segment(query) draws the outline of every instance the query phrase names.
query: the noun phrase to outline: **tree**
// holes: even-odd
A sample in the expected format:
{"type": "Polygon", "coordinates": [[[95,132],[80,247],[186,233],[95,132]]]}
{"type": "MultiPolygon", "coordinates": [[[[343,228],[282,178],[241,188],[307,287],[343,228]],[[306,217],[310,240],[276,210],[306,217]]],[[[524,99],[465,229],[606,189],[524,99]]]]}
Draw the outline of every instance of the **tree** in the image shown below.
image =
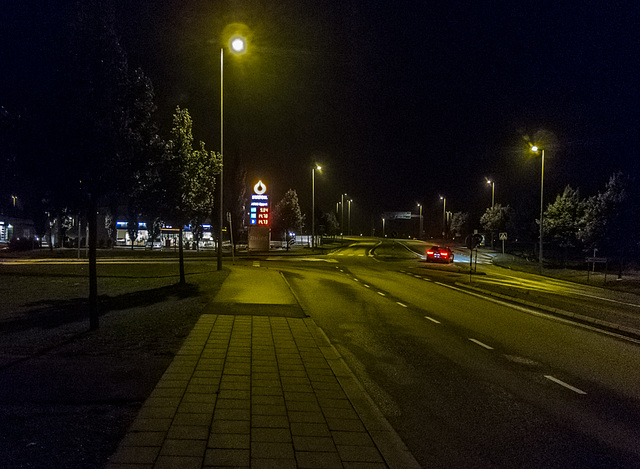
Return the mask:
{"type": "Polygon", "coordinates": [[[230,182],[225,185],[225,193],[224,198],[225,204],[230,205],[230,212],[232,216],[233,240],[234,244],[238,243],[246,233],[247,229],[245,222],[246,221],[247,201],[247,170],[245,165],[240,162],[235,162],[235,164],[225,165],[225,173],[226,181],[230,182]]]}
{"type": "Polygon", "coordinates": [[[605,191],[589,198],[586,203],[584,222],[584,233],[583,238],[589,247],[598,249],[605,255],[617,255],[621,270],[625,252],[637,253],[639,246],[637,235],[640,225],[640,217],[637,208],[640,203],[640,196],[634,178],[619,172],[612,175],[607,184],[605,191]]]}
{"type": "Polygon", "coordinates": [[[335,236],[339,233],[339,223],[336,214],[333,212],[327,212],[323,213],[320,219],[319,233],[322,235],[335,236]]]}
{"type": "MultiPolygon", "coordinates": [[[[290,232],[299,232],[304,227],[304,219],[299,204],[297,193],[294,189],[289,189],[281,200],[277,204],[273,211],[271,218],[274,230],[284,234],[285,241],[288,241],[288,237],[290,232]]],[[[287,243],[287,251],[288,249],[288,242],[287,243]]]]}
{"type": "Polygon", "coordinates": [[[564,251],[564,261],[566,262],[568,249],[579,245],[581,233],[584,231],[586,202],[580,199],[579,190],[566,186],[562,194],[557,196],[555,201],[547,206],[544,215],[544,223],[543,228],[544,234],[548,236],[560,246],[564,251]]]}
{"type": "Polygon", "coordinates": [[[495,232],[506,231],[511,217],[511,210],[508,205],[503,207],[501,204],[495,204],[493,207],[487,208],[486,212],[481,216],[480,223],[485,231],[491,232],[492,236],[492,243],[493,241],[493,233],[495,232]]]}
{"type": "Polygon", "coordinates": [[[127,231],[131,240],[131,249],[134,250],[135,241],[138,235],[138,210],[133,201],[130,202],[127,208],[127,231]]]}
{"type": "Polygon", "coordinates": [[[147,222],[147,228],[149,236],[150,245],[150,249],[153,250],[154,242],[160,236],[161,232],[162,224],[162,220],[159,218],[149,218],[147,222]]]}
{"type": "Polygon", "coordinates": [[[106,209],[104,220],[104,227],[107,232],[108,239],[107,242],[109,248],[113,240],[116,229],[116,218],[111,209],[106,209]]]}
{"type": "Polygon", "coordinates": [[[68,116],[67,120],[57,119],[51,134],[56,136],[57,151],[61,152],[61,161],[56,161],[53,170],[47,185],[63,204],[72,204],[77,200],[86,209],[89,229],[90,327],[95,330],[98,326],[96,249],[97,245],[97,209],[100,202],[113,203],[114,196],[125,188],[130,191],[136,183],[136,178],[146,163],[142,142],[148,141],[153,133],[152,113],[155,108],[153,101],[153,90],[149,81],[140,70],[133,72],[129,70],[126,55],[115,32],[113,10],[106,2],[88,1],[76,3],[71,12],[68,49],[65,53],[66,66],[57,66],[64,73],[60,79],[61,91],[54,102],[60,109],[46,109],[50,113],[41,117],[51,120],[53,116],[68,116]]]}
{"type": "Polygon", "coordinates": [[[454,237],[459,237],[466,236],[469,232],[469,223],[470,217],[469,213],[464,212],[457,212],[453,214],[451,221],[451,231],[454,237]]]}
{"type": "Polygon", "coordinates": [[[193,150],[192,120],[187,109],[182,109],[178,106],[174,114],[171,137],[166,146],[166,150],[158,181],[164,192],[164,203],[169,219],[179,227],[179,246],[180,284],[185,284],[183,241],[183,227],[187,222],[192,221],[198,223],[211,213],[214,205],[215,181],[221,167],[221,157],[219,153],[209,152],[205,149],[205,144],[201,141],[198,149],[193,150]]]}

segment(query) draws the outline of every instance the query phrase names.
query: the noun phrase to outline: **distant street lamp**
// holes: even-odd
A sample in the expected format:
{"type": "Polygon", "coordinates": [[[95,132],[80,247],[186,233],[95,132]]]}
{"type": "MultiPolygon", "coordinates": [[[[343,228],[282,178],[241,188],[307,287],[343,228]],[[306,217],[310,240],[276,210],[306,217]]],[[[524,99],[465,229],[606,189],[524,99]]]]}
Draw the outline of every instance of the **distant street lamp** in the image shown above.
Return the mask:
{"type": "Polygon", "coordinates": [[[320,165],[316,165],[312,170],[312,212],[311,216],[312,220],[312,231],[311,248],[313,249],[315,246],[315,170],[321,171],[322,167],[320,165]]]}
{"type": "Polygon", "coordinates": [[[544,149],[534,145],[530,148],[532,152],[536,153],[540,152],[541,156],[541,174],[540,197],[540,211],[539,234],[539,266],[540,272],[542,272],[543,266],[543,204],[544,182],[544,149]]]}
{"type": "MultiPolygon", "coordinates": [[[[486,180],[487,184],[491,185],[492,189],[491,208],[493,211],[495,204],[495,181],[489,180],[487,177],[486,180]]],[[[494,232],[490,230],[491,242],[491,247],[493,250],[494,246],[494,232]]]]}
{"type": "Polygon", "coordinates": [[[344,234],[344,205],[344,197],[348,195],[345,193],[346,194],[341,194],[341,219],[340,224],[341,238],[344,234]]]}
{"type": "Polygon", "coordinates": [[[444,239],[446,236],[446,230],[447,226],[446,219],[446,199],[444,196],[440,196],[440,199],[443,200],[443,230],[442,234],[444,239]]]}
{"type": "MultiPolygon", "coordinates": [[[[222,238],[224,218],[223,214],[224,210],[223,205],[223,147],[224,125],[223,113],[224,95],[223,75],[224,63],[224,46],[220,51],[220,141],[220,154],[221,162],[219,180],[219,217],[218,238],[217,261],[217,270],[222,270],[222,238]]],[[[229,51],[235,55],[240,55],[246,53],[246,38],[236,34],[229,39],[229,51]]]]}
{"type": "Polygon", "coordinates": [[[493,210],[495,203],[495,181],[493,181],[488,179],[486,180],[487,184],[491,185],[492,189],[492,198],[491,207],[493,210]]]}
{"type": "Polygon", "coordinates": [[[385,218],[382,218],[382,228],[383,226],[382,234],[383,239],[385,236],[385,218]]]}
{"type": "Polygon", "coordinates": [[[419,202],[418,204],[419,212],[419,234],[418,239],[422,239],[423,225],[422,206],[419,202]]]}
{"type": "Polygon", "coordinates": [[[349,199],[347,200],[348,204],[348,226],[347,233],[349,237],[351,234],[351,207],[352,199],[349,199]]]}

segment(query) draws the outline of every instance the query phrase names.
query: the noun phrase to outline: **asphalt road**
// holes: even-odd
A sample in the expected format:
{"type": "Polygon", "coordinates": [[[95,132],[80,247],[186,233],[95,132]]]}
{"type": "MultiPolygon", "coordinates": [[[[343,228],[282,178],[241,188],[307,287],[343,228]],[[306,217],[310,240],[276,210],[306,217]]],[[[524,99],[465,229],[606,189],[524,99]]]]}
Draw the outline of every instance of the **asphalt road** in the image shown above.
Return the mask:
{"type": "MultiPolygon", "coordinates": [[[[265,259],[259,266],[281,270],[305,313],[311,316],[327,335],[423,467],[640,467],[640,343],[543,314],[539,311],[467,291],[455,285],[465,268],[458,265],[424,266],[410,250],[396,243],[379,244],[373,240],[356,243],[313,263],[310,259],[265,259]]],[[[554,290],[566,307],[578,300],[554,290]]],[[[609,302],[611,309],[624,306],[609,302]]]]}

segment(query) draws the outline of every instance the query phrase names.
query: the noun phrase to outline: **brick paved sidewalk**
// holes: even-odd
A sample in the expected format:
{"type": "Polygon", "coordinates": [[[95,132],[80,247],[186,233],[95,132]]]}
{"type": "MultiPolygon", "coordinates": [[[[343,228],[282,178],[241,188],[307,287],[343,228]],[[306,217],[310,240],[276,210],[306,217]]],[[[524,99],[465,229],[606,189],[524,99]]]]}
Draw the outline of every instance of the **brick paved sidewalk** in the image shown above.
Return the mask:
{"type": "Polygon", "coordinates": [[[192,468],[225,467],[284,468],[419,468],[417,462],[365,392],[324,334],[311,319],[256,316],[238,316],[205,314],[200,319],[141,410],[136,420],[107,465],[108,469],[139,468],[192,468]]]}

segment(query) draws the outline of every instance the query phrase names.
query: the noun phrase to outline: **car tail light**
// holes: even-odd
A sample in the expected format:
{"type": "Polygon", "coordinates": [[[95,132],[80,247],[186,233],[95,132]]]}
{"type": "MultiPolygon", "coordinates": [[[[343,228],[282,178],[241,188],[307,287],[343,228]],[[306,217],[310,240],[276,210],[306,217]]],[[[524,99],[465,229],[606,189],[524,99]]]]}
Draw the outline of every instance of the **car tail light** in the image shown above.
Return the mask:
{"type": "Polygon", "coordinates": [[[448,255],[448,252],[444,251],[440,251],[440,255],[443,257],[448,257],[449,253],[448,255]]]}
{"type": "Polygon", "coordinates": [[[427,253],[427,255],[433,255],[434,253],[434,251],[430,250],[428,250],[427,253]]]}

